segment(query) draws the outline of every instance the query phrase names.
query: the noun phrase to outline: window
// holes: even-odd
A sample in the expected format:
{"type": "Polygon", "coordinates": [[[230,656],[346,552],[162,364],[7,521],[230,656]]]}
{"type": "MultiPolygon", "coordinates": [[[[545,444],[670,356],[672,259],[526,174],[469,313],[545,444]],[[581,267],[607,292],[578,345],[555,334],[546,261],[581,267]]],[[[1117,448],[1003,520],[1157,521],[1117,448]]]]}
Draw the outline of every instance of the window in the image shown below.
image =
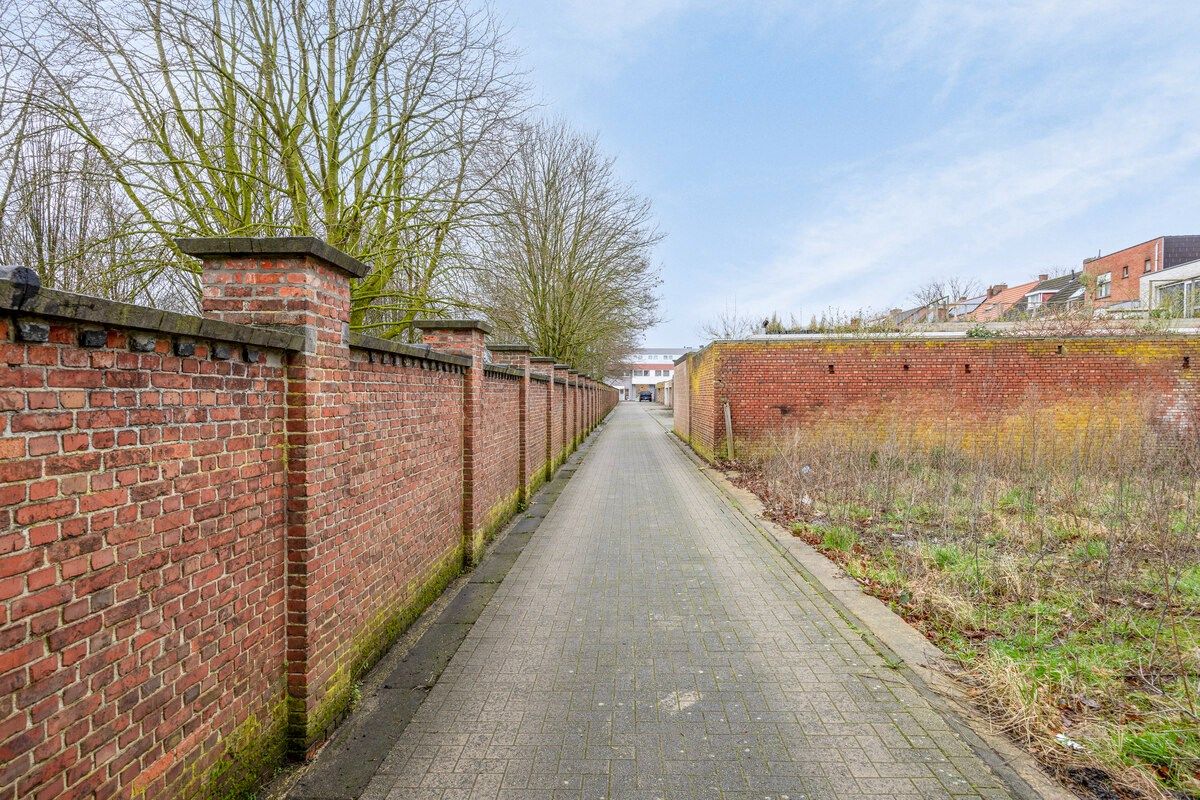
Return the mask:
{"type": "Polygon", "coordinates": [[[1097,299],[1108,298],[1111,294],[1111,272],[1107,272],[1097,277],[1096,288],[1096,295],[1097,299]]]}
{"type": "Polygon", "coordinates": [[[1129,276],[1129,267],[1124,265],[1122,273],[1122,278],[1128,278],[1129,276]]]}
{"type": "Polygon", "coordinates": [[[1043,296],[1039,294],[1027,296],[1027,309],[1031,311],[1039,308],[1043,302],[1043,296]]]}
{"type": "Polygon", "coordinates": [[[1152,271],[1152,259],[1146,259],[1144,263],[1144,273],[1148,273],[1152,271]]]}

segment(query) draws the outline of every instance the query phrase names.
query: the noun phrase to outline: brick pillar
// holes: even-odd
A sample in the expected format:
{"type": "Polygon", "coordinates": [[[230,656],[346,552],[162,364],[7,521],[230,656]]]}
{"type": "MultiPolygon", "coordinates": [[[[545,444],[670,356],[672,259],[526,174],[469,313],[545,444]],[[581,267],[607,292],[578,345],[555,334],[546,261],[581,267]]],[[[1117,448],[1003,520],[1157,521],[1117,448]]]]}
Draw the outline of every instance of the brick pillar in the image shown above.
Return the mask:
{"type": "Polygon", "coordinates": [[[554,423],[553,408],[555,395],[558,390],[554,380],[554,358],[536,356],[530,358],[530,370],[546,375],[549,379],[545,385],[546,398],[545,409],[545,440],[543,444],[545,459],[545,480],[549,481],[553,474],[555,466],[554,458],[555,454],[554,423]]]}
{"type": "Polygon", "coordinates": [[[518,454],[518,468],[520,499],[523,508],[529,500],[529,489],[533,481],[529,468],[530,460],[538,450],[539,443],[530,441],[529,411],[531,382],[530,377],[530,361],[532,350],[528,345],[506,344],[504,345],[493,345],[489,349],[495,362],[512,366],[522,370],[524,374],[520,384],[518,432],[519,439],[518,454]]]}
{"type": "Polygon", "coordinates": [[[481,430],[482,403],[485,357],[485,336],[492,331],[488,324],[480,320],[418,320],[415,325],[422,331],[422,342],[443,351],[452,352],[468,357],[472,360],[471,366],[465,370],[463,404],[463,442],[462,449],[463,471],[463,524],[464,564],[471,565],[477,563],[485,545],[481,529],[487,509],[482,507],[483,500],[474,490],[475,462],[475,445],[481,430]]]}
{"type": "Polygon", "coordinates": [[[286,635],[289,712],[289,750],[295,755],[305,755],[327,732],[316,725],[334,722],[321,712],[340,700],[325,696],[335,665],[321,636],[324,620],[319,611],[328,604],[330,588],[322,579],[330,560],[337,557],[335,536],[341,531],[346,496],[347,453],[342,433],[348,407],[343,389],[349,374],[350,279],[365,277],[369,267],[311,236],[262,239],[236,238],[178,239],[179,250],[202,260],[203,312],[209,317],[237,324],[295,329],[305,335],[304,351],[288,356],[286,441],[287,450],[286,555],[287,628],[286,635]]]}

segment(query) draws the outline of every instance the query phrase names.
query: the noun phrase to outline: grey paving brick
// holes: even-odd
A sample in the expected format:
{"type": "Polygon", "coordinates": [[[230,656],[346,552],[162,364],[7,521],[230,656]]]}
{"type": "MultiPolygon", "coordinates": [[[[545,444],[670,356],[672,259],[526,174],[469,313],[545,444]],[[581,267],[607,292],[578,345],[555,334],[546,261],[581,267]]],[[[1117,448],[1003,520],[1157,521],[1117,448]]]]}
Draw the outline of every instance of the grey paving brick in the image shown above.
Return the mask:
{"type": "Polygon", "coordinates": [[[483,604],[478,619],[369,787],[371,797],[566,798],[828,798],[1007,797],[1004,786],[915,688],[885,662],[822,596],[807,587],[711,485],[643,407],[619,406],[501,583],[478,582],[472,601],[483,604]]]}

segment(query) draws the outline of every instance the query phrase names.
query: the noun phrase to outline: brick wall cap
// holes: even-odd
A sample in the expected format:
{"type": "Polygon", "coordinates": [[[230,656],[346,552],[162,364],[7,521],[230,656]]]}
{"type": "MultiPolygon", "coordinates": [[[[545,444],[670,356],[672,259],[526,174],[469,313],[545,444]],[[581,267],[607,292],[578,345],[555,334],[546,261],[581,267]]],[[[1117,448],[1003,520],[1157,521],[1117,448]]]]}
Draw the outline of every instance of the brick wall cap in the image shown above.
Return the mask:
{"type": "Polygon", "coordinates": [[[566,385],[567,381],[565,377],[560,377],[556,376],[554,379],[554,382],[561,385],[566,385]]]}
{"type": "Polygon", "coordinates": [[[510,377],[523,378],[525,374],[523,369],[511,365],[489,364],[484,367],[485,374],[500,375],[510,377]]]}
{"type": "Polygon", "coordinates": [[[554,364],[555,360],[554,358],[542,356],[534,356],[530,358],[530,363],[549,364],[554,364]]]}
{"type": "Polygon", "coordinates": [[[486,334],[490,334],[492,330],[491,324],[483,320],[477,319],[419,319],[414,321],[414,326],[422,331],[443,330],[479,330],[486,334]]]}
{"type": "Polygon", "coordinates": [[[518,353],[522,352],[533,353],[533,348],[525,344],[493,344],[488,346],[488,349],[494,352],[513,352],[518,353]]]}
{"type": "Polygon", "coordinates": [[[553,368],[556,370],[570,370],[570,366],[568,364],[560,363],[554,363],[553,368]]]}
{"type": "Polygon", "coordinates": [[[468,357],[435,350],[427,345],[416,345],[392,341],[358,333],[352,332],[349,339],[349,344],[353,347],[384,352],[402,356],[466,367],[471,366],[472,360],[468,357]]]}
{"type": "Polygon", "coordinates": [[[363,278],[372,271],[368,265],[316,237],[304,236],[289,237],[214,237],[180,238],[175,240],[176,246],[185,254],[202,259],[217,257],[254,257],[311,256],[338,268],[353,278],[363,278]]]}
{"type": "Polygon", "coordinates": [[[695,353],[703,352],[714,344],[741,343],[765,344],[804,341],[932,341],[961,340],[972,342],[1035,340],[1068,340],[1072,339],[1093,340],[1148,340],[1193,337],[1200,332],[1200,318],[1165,320],[1161,330],[1149,332],[1135,331],[1128,332],[1064,333],[1047,332],[1025,333],[1020,330],[1021,323],[1011,322],[961,323],[941,323],[912,331],[882,333],[817,333],[762,335],[733,339],[715,339],[695,353]],[[978,338],[967,336],[967,331],[974,327],[982,327],[994,332],[997,336],[978,338]]]}
{"type": "MultiPolygon", "coordinates": [[[[71,321],[150,331],[300,352],[304,346],[304,335],[290,330],[248,326],[66,292],[42,288],[38,295],[24,304],[20,312],[33,316],[41,316],[71,321]]],[[[4,296],[15,288],[6,281],[0,280],[0,296],[4,296]]]]}

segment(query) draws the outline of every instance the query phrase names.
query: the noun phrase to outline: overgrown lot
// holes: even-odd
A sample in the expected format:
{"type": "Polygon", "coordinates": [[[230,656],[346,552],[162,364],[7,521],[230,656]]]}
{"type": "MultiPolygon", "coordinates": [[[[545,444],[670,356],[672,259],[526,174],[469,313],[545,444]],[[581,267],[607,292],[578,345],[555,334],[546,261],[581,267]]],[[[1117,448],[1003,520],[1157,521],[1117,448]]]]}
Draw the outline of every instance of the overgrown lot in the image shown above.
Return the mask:
{"type": "Polygon", "coordinates": [[[1193,438],[1174,431],[1075,428],[1068,434],[1031,418],[1024,427],[984,443],[950,427],[938,432],[823,425],[775,440],[738,465],[743,480],[763,497],[772,515],[831,558],[951,655],[980,703],[1058,774],[1098,797],[1200,797],[1200,450],[1193,438]]]}

